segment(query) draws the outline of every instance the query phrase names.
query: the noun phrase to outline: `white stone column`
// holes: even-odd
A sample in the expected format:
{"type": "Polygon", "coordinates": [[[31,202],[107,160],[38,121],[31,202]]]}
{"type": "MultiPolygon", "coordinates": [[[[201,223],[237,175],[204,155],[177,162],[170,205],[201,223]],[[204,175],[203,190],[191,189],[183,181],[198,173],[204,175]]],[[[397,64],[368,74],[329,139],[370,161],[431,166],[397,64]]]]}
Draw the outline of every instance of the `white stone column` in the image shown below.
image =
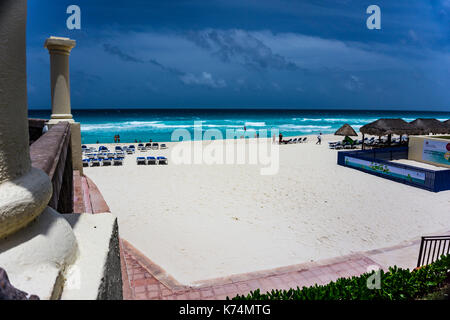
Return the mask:
{"type": "Polygon", "coordinates": [[[52,185],[48,175],[41,170],[31,167],[29,151],[29,143],[27,113],[26,50],[26,22],[27,0],[1,0],[0,5],[0,265],[6,270],[13,285],[26,291],[30,289],[41,296],[52,297],[54,291],[57,295],[63,269],[75,259],[77,247],[75,237],[70,226],[65,219],[47,205],[52,193],[52,185]],[[28,224],[34,220],[33,224],[28,224]]]}
{"type": "Polygon", "coordinates": [[[56,37],[52,36],[46,40],[44,45],[48,50],[50,55],[51,77],[52,114],[51,119],[72,119],[70,97],[70,87],[69,64],[69,56],[72,49],[76,45],[75,41],[68,38],[56,37]]]}
{"type": "Polygon", "coordinates": [[[45,173],[36,169],[32,169],[29,153],[29,142],[27,112],[26,52],[26,1],[3,0],[0,5],[0,56],[0,239],[25,226],[40,214],[47,205],[51,195],[51,182],[45,173]]]}
{"type": "Polygon", "coordinates": [[[50,36],[45,42],[44,47],[48,49],[50,56],[51,78],[52,111],[51,120],[47,123],[51,126],[61,121],[68,121],[71,125],[71,135],[72,161],[74,170],[78,170],[83,174],[81,146],[81,136],[80,123],[74,122],[71,112],[69,61],[70,52],[76,45],[76,41],[68,38],[50,36]]]}

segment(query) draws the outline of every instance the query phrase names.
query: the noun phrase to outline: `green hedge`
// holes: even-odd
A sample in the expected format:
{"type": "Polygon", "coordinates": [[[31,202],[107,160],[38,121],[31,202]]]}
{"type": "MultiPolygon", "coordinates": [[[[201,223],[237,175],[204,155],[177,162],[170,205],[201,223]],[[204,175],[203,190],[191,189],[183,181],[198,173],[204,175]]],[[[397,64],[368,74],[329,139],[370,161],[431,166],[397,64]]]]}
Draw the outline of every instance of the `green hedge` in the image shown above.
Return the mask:
{"type": "Polygon", "coordinates": [[[416,270],[402,269],[395,266],[389,268],[388,272],[380,271],[380,289],[369,289],[367,286],[367,279],[376,272],[374,271],[349,278],[340,278],[335,281],[325,285],[318,285],[307,287],[285,290],[273,290],[262,295],[259,289],[251,292],[246,296],[236,296],[232,300],[411,300],[422,296],[433,291],[448,278],[450,270],[450,255],[443,256],[440,259],[429,265],[416,270]]]}

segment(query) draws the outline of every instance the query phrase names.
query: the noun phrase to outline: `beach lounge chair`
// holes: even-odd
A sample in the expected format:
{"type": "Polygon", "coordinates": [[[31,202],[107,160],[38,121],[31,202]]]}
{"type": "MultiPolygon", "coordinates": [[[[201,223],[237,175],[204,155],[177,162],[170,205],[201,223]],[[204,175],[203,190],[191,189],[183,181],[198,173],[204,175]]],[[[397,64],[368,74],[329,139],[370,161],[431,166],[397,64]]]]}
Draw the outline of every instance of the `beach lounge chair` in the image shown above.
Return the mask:
{"type": "Polygon", "coordinates": [[[116,146],[115,148],[115,152],[119,152],[120,150],[120,152],[124,150],[123,149],[121,146],[116,146]]]}
{"type": "Polygon", "coordinates": [[[138,145],[138,150],[143,150],[141,149],[145,148],[143,144],[141,143],[139,144],[138,145]]]}
{"type": "Polygon", "coordinates": [[[84,167],[89,167],[90,163],[90,159],[86,158],[82,160],[83,166],[84,167]]]}
{"type": "Polygon", "coordinates": [[[150,143],[146,143],[145,146],[146,149],[149,150],[152,148],[152,144],[150,143]]]}
{"type": "Polygon", "coordinates": [[[96,166],[100,166],[101,164],[102,159],[95,158],[90,160],[91,164],[92,167],[96,166]]]}
{"type": "Polygon", "coordinates": [[[160,149],[167,149],[168,148],[166,144],[161,144],[160,147],[160,149]]]}
{"type": "Polygon", "coordinates": [[[152,156],[148,156],[150,157],[147,157],[147,164],[152,165],[158,164],[157,163],[156,158],[152,156]]]}
{"type": "Polygon", "coordinates": [[[299,139],[295,138],[294,138],[291,143],[297,143],[297,140],[299,139]]]}
{"type": "Polygon", "coordinates": [[[92,153],[88,153],[87,155],[86,153],[86,157],[90,158],[88,159],[93,159],[97,157],[97,154],[92,153]]]}
{"type": "Polygon", "coordinates": [[[151,147],[154,151],[155,150],[159,149],[159,144],[157,143],[153,143],[151,147]]]}
{"type": "Polygon", "coordinates": [[[158,164],[162,165],[160,164],[164,164],[167,165],[168,163],[168,162],[167,158],[163,156],[159,156],[158,158],[157,156],[158,164]]]}
{"type": "Polygon", "coordinates": [[[102,159],[106,158],[106,154],[104,153],[98,153],[97,155],[97,159],[102,159]]]}
{"type": "Polygon", "coordinates": [[[133,154],[134,152],[134,150],[129,148],[126,150],[127,155],[128,154],[133,154]]]}
{"type": "Polygon", "coordinates": [[[339,142],[329,142],[328,144],[330,149],[336,149],[336,147],[338,143],[339,142]]]}
{"type": "Polygon", "coordinates": [[[113,158],[108,158],[110,157],[103,159],[102,164],[104,166],[111,166],[113,162],[113,158]]]}
{"type": "Polygon", "coordinates": [[[113,159],[113,164],[114,166],[123,165],[123,159],[125,158],[121,157],[117,157],[113,159]]]}
{"type": "Polygon", "coordinates": [[[343,143],[340,141],[339,141],[335,143],[334,148],[334,149],[339,150],[343,148],[343,143]]]}
{"type": "Polygon", "coordinates": [[[304,137],[302,141],[300,142],[302,143],[306,143],[307,139],[307,137],[304,137]]]}
{"type": "Polygon", "coordinates": [[[141,164],[145,165],[146,164],[146,160],[145,157],[138,157],[136,158],[137,164],[138,165],[143,165],[141,164]]]}

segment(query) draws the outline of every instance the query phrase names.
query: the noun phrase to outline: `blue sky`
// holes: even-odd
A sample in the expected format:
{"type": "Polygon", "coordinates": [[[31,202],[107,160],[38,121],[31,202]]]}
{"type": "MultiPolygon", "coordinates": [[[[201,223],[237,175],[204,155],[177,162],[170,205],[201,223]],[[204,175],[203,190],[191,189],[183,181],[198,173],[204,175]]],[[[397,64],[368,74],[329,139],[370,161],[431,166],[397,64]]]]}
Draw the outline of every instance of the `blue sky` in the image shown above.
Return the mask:
{"type": "Polygon", "coordinates": [[[368,1],[354,0],[314,1],[270,0],[149,1],[139,0],[116,1],[96,0],[28,0],[27,68],[28,72],[28,94],[30,108],[50,108],[50,72],[48,52],[42,45],[49,35],[70,37],[78,42],[71,55],[71,91],[73,108],[107,107],[112,108],[139,107],[186,108],[325,108],[450,111],[450,0],[368,1]],[[366,26],[366,7],[376,3],[381,9],[381,30],[368,30],[366,26]],[[66,8],[74,3],[81,8],[81,30],[67,30],[66,25],[66,8]]]}

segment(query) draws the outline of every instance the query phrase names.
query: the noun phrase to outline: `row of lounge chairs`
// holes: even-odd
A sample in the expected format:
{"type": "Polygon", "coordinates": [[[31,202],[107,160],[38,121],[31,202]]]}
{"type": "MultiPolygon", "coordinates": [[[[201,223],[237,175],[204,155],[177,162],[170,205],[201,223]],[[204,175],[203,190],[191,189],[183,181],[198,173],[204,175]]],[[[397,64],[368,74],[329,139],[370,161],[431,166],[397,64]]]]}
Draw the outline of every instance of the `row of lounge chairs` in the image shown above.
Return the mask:
{"type": "MultiPolygon", "coordinates": [[[[168,149],[167,145],[163,143],[164,144],[158,145],[160,144],[155,142],[153,143],[147,143],[144,145],[143,143],[139,143],[137,149],[137,150],[142,151],[153,150],[164,149],[168,149]]],[[[91,153],[100,152],[98,153],[110,152],[110,150],[105,146],[99,146],[98,150],[98,152],[96,148],[92,147],[88,147],[84,144],[82,147],[82,152],[85,153],[91,153]]],[[[132,154],[136,152],[136,148],[135,145],[130,145],[128,146],[115,146],[115,152],[122,152],[128,154],[132,154]]]]}
{"type": "MultiPolygon", "coordinates": [[[[329,142],[329,149],[354,149],[358,147],[358,146],[362,146],[363,140],[354,140],[353,143],[345,140],[343,141],[333,142],[329,142]]],[[[371,138],[364,138],[364,145],[371,147],[378,147],[385,146],[389,143],[387,138],[378,139],[373,137],[371,138]]],[[[399,138],[400,137],[391,139],[391,146],[399,145],[408,141],[408,139],[405,135],[405,137],[399,138]]]]}
{"type": "Polygon", "coordinates": [[[87,158],[83,159],[83,167],[105,166],[116,166],[123,165],[123,162],[124,158],[122,157],[117,157],[115,158],[103,158],[105,159],[99,158],[91,158],[93,159],[87,158]]]}
{"type": "Polygon", "coordinates": [[[151,156],[147,157],[137,157],[136,159],[137,165],[154,165],[158,164],[162,165],[163,164],[167,165],[168,164],[168,160],[166,157],[162,156],[155,157],[151,156]]]}
{"type": "Polygon", "coordinates": [[[107,153],[105,152],[101,153],[86,153],[84,154],[85,158],[92,159],[100,159],[119,158],[123,158],[125,157],[125,153],[121,152],[114,153],[110,152],[107,153]]]}
{"type": "Polygon", "coordinates": [[[338,150],[341,149],[354,149],[358,147],[356,146],[362,145],[362,140],[356,140],[352,143],[346,141],[330,142],[329,143],[329,148],[338,150]]]}
{"type": "Polygon", "coordinates": [[[166,149],[168,148],[166,144],[164,144],[158,145],[160,144],[155,142],[153,143],[146,143],[145,145],[141,143],[139,144],[138,145],[138,150],[142,151],[151,150],[166,149]]]}
{"type": "Polygon", "coordinates": [[[295,138],[291,139],[293,138],[286,140],[282,140],[281,143],[286,144],[291,144],[302,143],[306,143],[307,141],[307,137],[304,137],[303,140],[300,136],[299,138],[295,138]]]}

